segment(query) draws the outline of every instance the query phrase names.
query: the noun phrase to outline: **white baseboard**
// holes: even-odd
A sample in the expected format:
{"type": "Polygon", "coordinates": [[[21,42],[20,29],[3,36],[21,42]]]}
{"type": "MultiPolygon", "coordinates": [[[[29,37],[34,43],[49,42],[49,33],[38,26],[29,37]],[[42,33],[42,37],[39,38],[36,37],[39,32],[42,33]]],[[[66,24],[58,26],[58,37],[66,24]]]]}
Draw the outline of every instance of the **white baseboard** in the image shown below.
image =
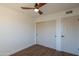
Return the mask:
{"type": "Polygon", "coordinates": [[[27,48],[32,46],[36,44],[31,44],[26,46],[25,46],[21,48],[14,51],[12,51],[8,53],[2,54],[4,56],[9,56],[15,53],[27,48]]]}

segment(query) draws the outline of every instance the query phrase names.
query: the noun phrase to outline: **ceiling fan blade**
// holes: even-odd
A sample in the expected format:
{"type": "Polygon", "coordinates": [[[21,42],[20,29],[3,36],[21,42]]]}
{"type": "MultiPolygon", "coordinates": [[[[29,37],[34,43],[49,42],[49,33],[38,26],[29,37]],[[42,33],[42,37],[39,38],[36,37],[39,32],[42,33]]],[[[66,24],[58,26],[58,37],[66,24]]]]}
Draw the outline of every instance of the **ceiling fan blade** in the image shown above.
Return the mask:
{"type": "Polygon", "coordinates": [[[37,7],[38,8],[39,8],[45,5],[47,3],[39,3],[37,7]]]}
{"type": "Polygon", "coordinates": [[[39,10],[38,12],[40,15],[44,13],[43,12],[39,10]]]}
{"type": "Polygon", "coordinates": [[[23,9],[34,9],[36,8],[24,7],[20,7],[23,9]]]}

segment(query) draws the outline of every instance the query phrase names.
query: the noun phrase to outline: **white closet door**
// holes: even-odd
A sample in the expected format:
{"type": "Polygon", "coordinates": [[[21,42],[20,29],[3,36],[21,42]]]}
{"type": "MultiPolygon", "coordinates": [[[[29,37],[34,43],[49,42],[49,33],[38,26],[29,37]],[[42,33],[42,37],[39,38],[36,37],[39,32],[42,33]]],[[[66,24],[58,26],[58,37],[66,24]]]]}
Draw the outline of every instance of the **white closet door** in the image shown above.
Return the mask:
{"type": "Polygon", "coordinates": [[[63,51],[75,54],[78,54],[79,40],[79,19],[78,21],[79,16],[74,16],[72,17],[63,18],[62,20],[63,30],[63,34],[64,36],[61,42],[61,43],[62,47],[61,45],[63,51]]]}
{"type": "Polygon", "coordinates": [[[36,38],[37,44],[43,45],[51,48],[56,48],[56,37],[55,39],[56,31],[56,20],[52,20],[50,21],[40,22],[36,23],[36,34],[37,32],[36,38]]]}

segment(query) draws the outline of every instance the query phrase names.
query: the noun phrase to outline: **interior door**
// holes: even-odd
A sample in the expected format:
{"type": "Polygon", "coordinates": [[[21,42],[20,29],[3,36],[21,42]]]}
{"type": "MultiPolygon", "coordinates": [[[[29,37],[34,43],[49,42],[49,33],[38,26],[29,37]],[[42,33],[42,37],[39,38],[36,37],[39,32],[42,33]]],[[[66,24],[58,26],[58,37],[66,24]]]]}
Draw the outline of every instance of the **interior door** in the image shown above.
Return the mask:
{"type": "Polygon", "coordinates": [[[70,17],[67,17],[62,19],[63,30],[63,34],[64,36],[62,40],[61,39],[62,43],[61,41],[61,46],[63,51],[75,54],[78,54],[79,50],[78,52],[79,42],[79,16],[74,16],[70,17]]]}
{"type": "Polygon", "coordinates": [[[37,44],[38,44],[52,48],[56,48],[56,41],[55,37],[56,33],[56,20],[50,20],[52,21],[48,21],[40,22],[36,23],[36,31],[37,35],[36,33],[36,38],[37,42],[36,40],[37,44]]]}

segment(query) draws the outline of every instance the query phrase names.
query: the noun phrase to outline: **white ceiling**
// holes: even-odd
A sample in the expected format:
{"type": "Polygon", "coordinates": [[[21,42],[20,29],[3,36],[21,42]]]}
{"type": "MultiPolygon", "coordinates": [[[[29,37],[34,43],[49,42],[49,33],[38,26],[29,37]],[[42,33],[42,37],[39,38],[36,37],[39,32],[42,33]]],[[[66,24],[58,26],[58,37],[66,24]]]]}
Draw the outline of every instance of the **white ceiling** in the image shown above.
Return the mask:
{"type": "MultiPolygon", "coordinates": [[[[49,14],[55,13],[65,10],[73,8],[79,7],[79,3],[48,3],[39,9],[42,11],[43,11],[43,15],[48,15],[49,14]]],[[[19,7],[23,7],[21,6],[26,7],[33,7],[34,5],[34,3],[0,3],[1,6],[3,6],[14,9],[21,11],[33,17],[37,17],[42,16],[41,14],[40,16],[37,12],[36,14],[33,10],[24,10],[19,7]]]]}

